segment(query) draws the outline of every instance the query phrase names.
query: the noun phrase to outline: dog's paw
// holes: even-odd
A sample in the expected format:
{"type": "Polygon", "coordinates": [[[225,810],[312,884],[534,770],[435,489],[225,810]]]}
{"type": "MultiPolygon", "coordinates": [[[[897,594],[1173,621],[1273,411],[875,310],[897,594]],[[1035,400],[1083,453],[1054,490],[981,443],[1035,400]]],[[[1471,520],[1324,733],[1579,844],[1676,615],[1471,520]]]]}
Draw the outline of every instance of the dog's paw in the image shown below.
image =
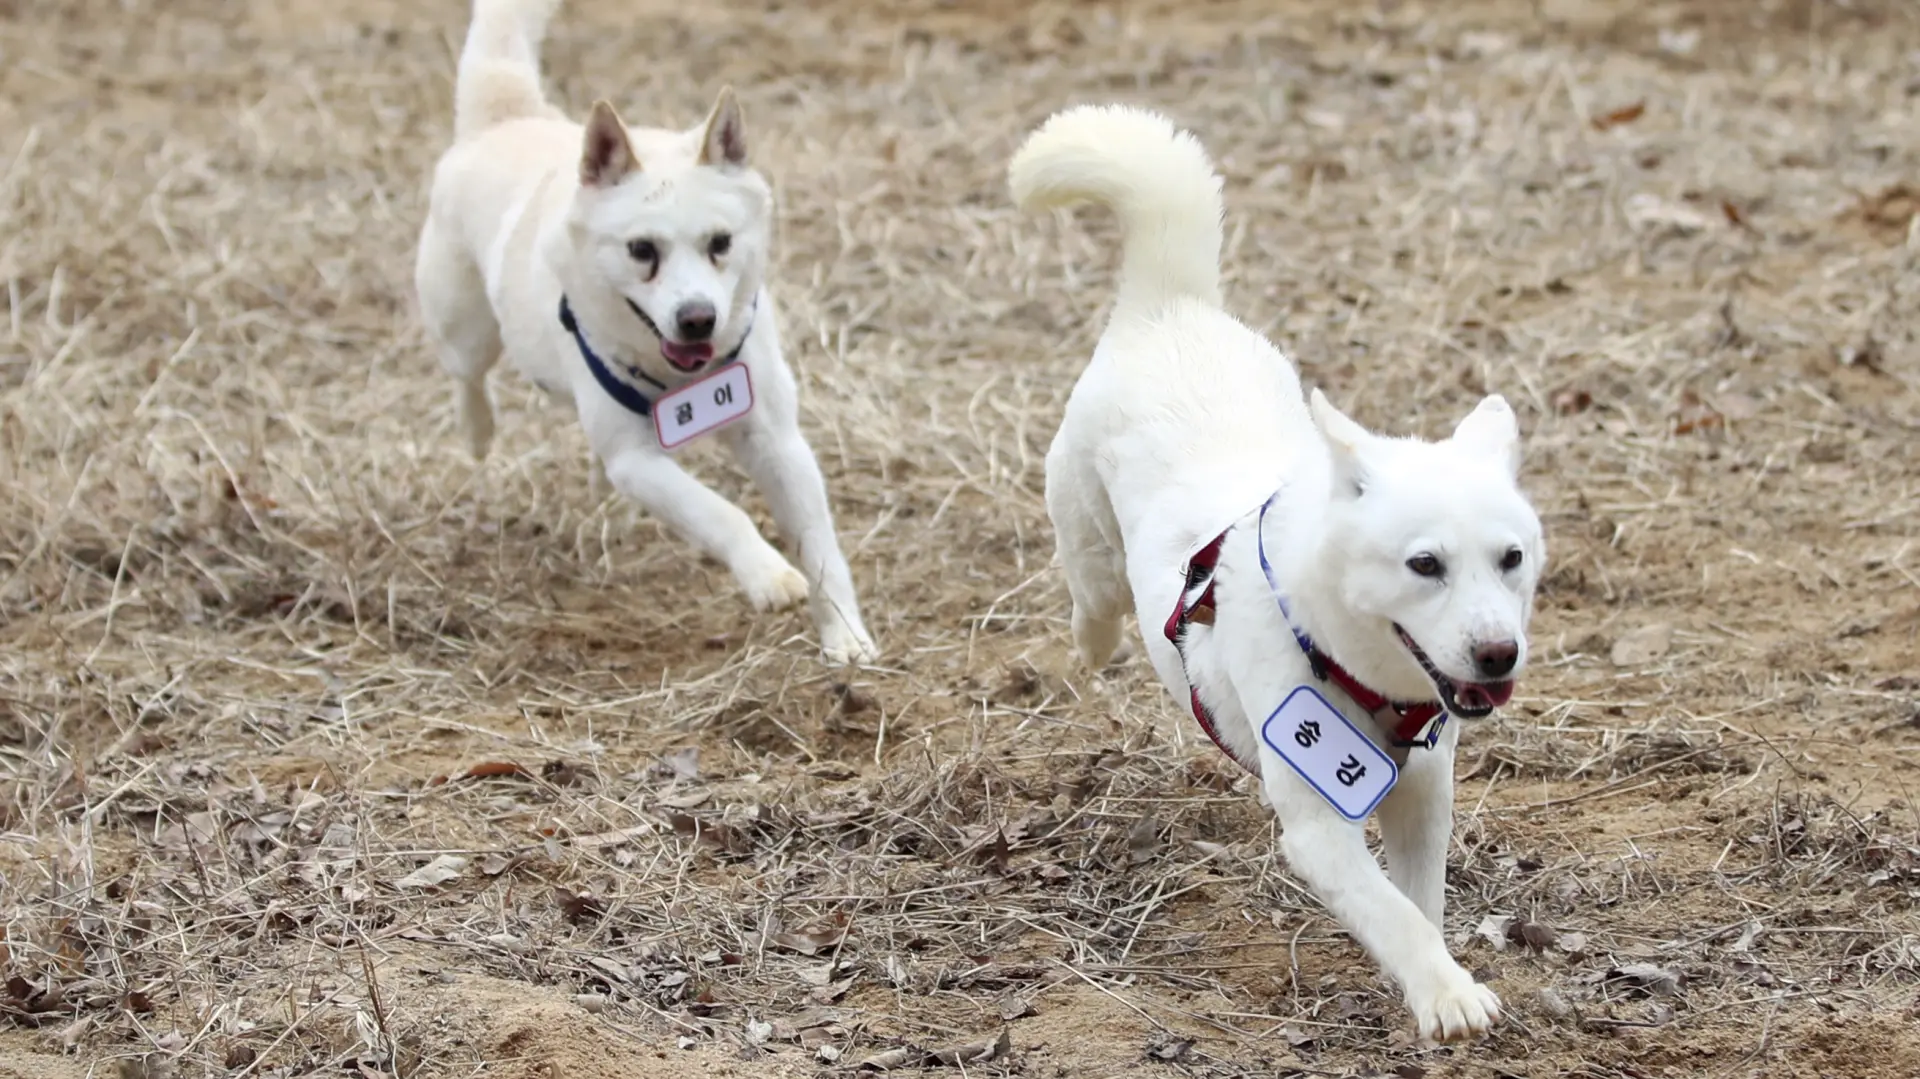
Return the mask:
{"type": "Polygon", "coordinates": [[[862,630],[847,626],[836,619],[829,627],[822,627],[822,660],[829,665],[839,666],[870,663],[878,657],[878,650],[871,638],[862,630]]]}
{"type": "Polygon", "coordinates": [[[738,572],[736,576],[753,610],[762,612],[781,609],[803,601],[809,596],[809,586],[805,576],[775,554],[766,565],[747,572],[738,572]]]}
{"type": "Polygon", "coordinates": [[[1483,1036],[1500,1021],[1500,1001],[1492,990],[1474,981],[1466,971],[1456,966],[1429,989],[1418,994],[1409,991],[1406,1001],[1413,1014],[1420,1038],[1433,1042],[1454,1042],[1471,1040],[1483,1036]]]}

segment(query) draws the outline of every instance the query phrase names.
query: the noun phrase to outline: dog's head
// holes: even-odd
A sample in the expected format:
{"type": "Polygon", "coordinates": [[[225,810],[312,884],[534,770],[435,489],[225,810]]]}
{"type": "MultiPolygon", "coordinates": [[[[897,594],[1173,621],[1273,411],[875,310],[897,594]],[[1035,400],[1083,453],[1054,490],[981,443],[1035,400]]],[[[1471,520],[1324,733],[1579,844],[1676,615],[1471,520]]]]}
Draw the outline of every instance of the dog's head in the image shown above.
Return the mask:
{"type": "Polygon", "coordinates": [[[1516,417],[1500,395],[1486,396],[1445,441],[1433,442],[1373,435],[1336,409],[1316,390],[1309,401],[1313,419],[1331,454],[1334,476],[1325,547],[1343,608],[1364,622],[1389,683],[1375,687],[1403,700],[1428,682],[1452,715],[1477,718],[1506,703],[1528,656],[1527,627],[1545,556],[1541,523],[1517,485],[1521,449],[1516,417]]]}
{"type": "Polygon", "coordinates": [[[586,124],[577,193],[568,222],[577,265],[627,302],[659,339],[660,356],[679,374],[697,372],[715,358],[717,345],[734,345],[746,330],[769,255],[771,200],[766,181],[748,166],[743,116],[730,88],[724,89],[705,124],[649,148],[643,163],[625,126],[609,103],[597,101],[586,124]]]}

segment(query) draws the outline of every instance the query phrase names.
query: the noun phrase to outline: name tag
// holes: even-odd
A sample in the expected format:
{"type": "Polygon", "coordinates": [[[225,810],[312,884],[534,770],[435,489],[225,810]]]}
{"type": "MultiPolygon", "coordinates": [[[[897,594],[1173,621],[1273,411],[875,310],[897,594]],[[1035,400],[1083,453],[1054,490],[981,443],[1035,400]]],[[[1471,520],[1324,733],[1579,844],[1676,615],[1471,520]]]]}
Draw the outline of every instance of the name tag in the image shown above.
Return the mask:
{"type": "Polygon", "coordinates": [[[751,411],[754,402],[749,369],[746,364],[735,362],[706,377],[658,398],[653,404],[653,415],[660,444],[663,449],[671,450],[742,417],[751,411]]]}
{"type": "Polygon", "coordinates": [[[1397,767],[1390,758],[1316,691],[1305,685],[1297,687],[1266,721],[1262,729],[1263,740],[1345,818],[1356,822],[1364,820],[1397,782],[1397,767]]]}

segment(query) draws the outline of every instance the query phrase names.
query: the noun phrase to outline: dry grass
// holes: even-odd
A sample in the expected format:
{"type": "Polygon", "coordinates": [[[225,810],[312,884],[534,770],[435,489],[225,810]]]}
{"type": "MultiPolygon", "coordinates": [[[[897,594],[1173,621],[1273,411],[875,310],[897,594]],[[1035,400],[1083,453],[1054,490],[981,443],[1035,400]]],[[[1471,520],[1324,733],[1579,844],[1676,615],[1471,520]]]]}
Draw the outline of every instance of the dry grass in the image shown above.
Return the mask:
{"type": "MultiPolygon", "coordinates": [[[[1589,0],[1201,5],[714,4],[692,10],[575,0],[555,28],[548,65],[572,106],[615,87],[630,116],[690,121],[723,79],[739,86],[784,208],[780,286],[807,411],[885,664],[855,673],[820,669],[800,613],[751,620],[726,579],[625,504],[590,498],[579,434],[520,384],[507,386],[497,456],[475,469],[411,314],[409,269],[425,170],[445,139],[462,4],[282,3],[0,0],[0,488],[0,1074],[796,1076],[872,1058],[960,1075],[1920,1075],[1920,838],[1909,781],[1920,745],[1920,578],[1918,17],[1905,1],[1638,4],[1589,0]],[[1115,98],[1159,105],[1200,130],[1230,176],[1229,303],[1296,353],[1306,376],[1377,427],[1435,434],[1487,387],[1520,408],[1555,564],[1537,620],[1541,660],[1513,709],[1468,731],[1450,919],[1463,959],[1496,981],[1514,1021],[1481,1047],[1421,1053],[1372,968],[1286,874],[1247,785],[1173,708],[1139,659],[1094,676],[1069,663],[1039,463],[1111,288],[1109,223],[1021,221],[1003,197],[1002,163],[1029,126],[1064,103],[1115,98]]],[[[701,471],[746,499],[730,463],[706,456],[701,471]]]]}

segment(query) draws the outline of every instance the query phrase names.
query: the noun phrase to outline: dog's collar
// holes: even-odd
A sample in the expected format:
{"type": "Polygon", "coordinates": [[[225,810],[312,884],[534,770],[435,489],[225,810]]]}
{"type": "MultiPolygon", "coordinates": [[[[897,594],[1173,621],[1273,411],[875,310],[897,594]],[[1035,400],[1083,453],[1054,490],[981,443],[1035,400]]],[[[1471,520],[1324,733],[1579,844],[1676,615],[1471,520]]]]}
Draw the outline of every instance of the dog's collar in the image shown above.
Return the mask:
{"type": "Polygon", "coordinates": [[[1286,597],[1279,588],[1264,548],[1264,518],[1278,496],[1277,492],[1261,506],[1256,534],[1257,551],[1261,567],[1282,615],[1317,679],[1334,683],[1358,705],[1380,721],[1388,721],[1394,746],[1401,748],[1431,748],[1437,743],[1449,717],[1442,703],[1436,700],[1409,702],[1395,701],[1367,686],[1320,649],[1294,619],[1286,597]]]}
{"type": "MultiPolygon", "coordinates": [[[[583,359],[598,384],[621,406],[640,416],[651,416],[653,400],[630,382],[617,377],[607,363],[591,347],[571,308],[567,297],[563,294],[560,301],[558,315],[561,326],[572,336],[583,359]]],[[[747,329],[736,346],[715,365],[716,369],[735,362],[742,353],[753,328],[757,307],[757,296],[750,311],[747,329]]],[[[664,394],[668,387],[636,366],[620,362],[619,369],[632,380],[645,382],[664,394]]],[[[637,304],[623,296],[628,306],[657,338],[666,340],[653,322],[637,304]]]]}

